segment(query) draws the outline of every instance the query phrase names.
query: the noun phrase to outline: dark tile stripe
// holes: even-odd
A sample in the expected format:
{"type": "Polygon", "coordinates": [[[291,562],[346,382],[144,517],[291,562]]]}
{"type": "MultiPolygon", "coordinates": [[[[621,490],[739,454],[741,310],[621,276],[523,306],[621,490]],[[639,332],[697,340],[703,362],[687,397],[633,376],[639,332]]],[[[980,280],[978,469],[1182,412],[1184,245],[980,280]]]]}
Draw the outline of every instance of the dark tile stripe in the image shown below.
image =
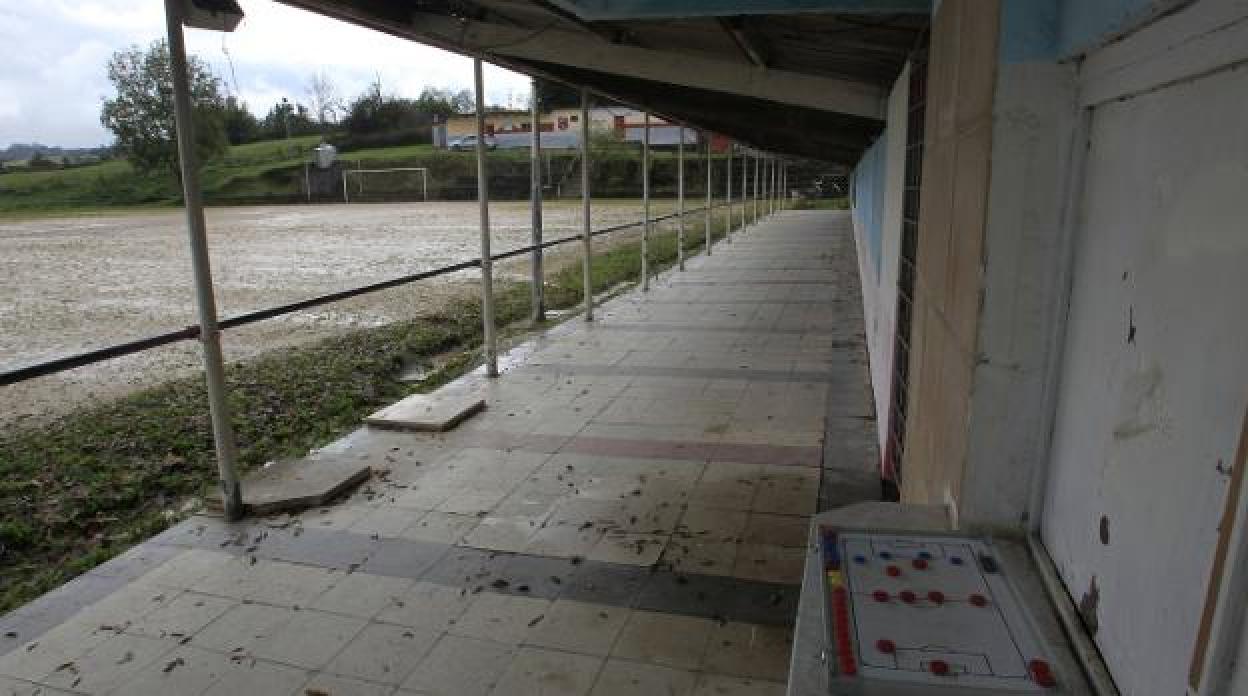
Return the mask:
{"type": "Polygon", "coordinates": [[[448,435],[457,446],[502,450],[518,450],[542,453],[569,453],[649,459],[678,459],[700,461],[718,461],[818,468],[822,455],[822,447],[814,446],[683,441],[552,435],[500,431],[469,431],[459,434],[448,435]]]}
{"type": "Polygon", "coordinates": [[[671,287],[684,286],[730,286],[753,285],[815,285],[836,286],[840,284],[835,280],[789,279],[763,279],[736,278],[719,281],[694,281],[674,279],[663,284],[671,287]]]}
{"type": "Polygon", "coordinates": [[[707,305],[725,304],[762,305],[810,305],[829,306],[833,303],[832,299],[806,300],[802,299],[785,299],[781,300],[771,299],[727,299],[705,300],[673,299],[669,300],[646,297],[648,298],[632,301],[637,304],[707,305]]]}
{"type": "Polygon", "coordinates": [[[826,331],[800,327],[791,328],[729,325],[709,325],[703,324],[691,325],[656,322],[612,322],[595,324],[587,328],[590,333],[598,331],[620,331],[666,333],[699,333],[703,332],[784,335],[808,335],[814,337],[823,337],[841,335],[841,332],[826,331]]]}
{"type": "Polygon", "coordinates": [[[241,555],[348,570],[351,565],[322,565],[323,548],[366,549],[364,560],[354,570],[392,577],[401,577],[460,588],[466,593],[489,592],[554,599],[568,598],[614,606],[772,625],[791,625],[794,620],[799,586],[726,577],[674,572],[660,567],[644,567],[587,560],[543,557],[397,539],[374,540],[369,536],[346,531],[315,529],[315,514],[306,515],[305,526],[298,535],[292,530],[271,530],[256,522],[230,526],[216,519],[202,529],[162,535],[161,543],[188,548],[202,548],[241,555]],[[260,542],[250,543],[262,532],[268,532],[260,542]],[[247,540],[246,547],[232,542],[240,538],[247,540]]]}
{"type": "Polygon", "coordinates": [[[583,364],[527,364],[516,370],[517,374],[529,370],[555,373],[560,375],[577,376],[633,376],[696,379],[720,379],[792,383],[821,383],[838,381],[836,375],[825,372],[764,370],[743,367],[739,369],[619,365],[583,364]]]}
{"type": "Polygon", "coordinates": [[[818,467],[822,451],[819,446],[801,446],[700,442],[684,442],[653,440],[638,440],[596,437],[574,437],[558,451],[603,456],[664,459],[680,459],[710,461],[729,461],[742,463],[805,467],[818,467]]]}

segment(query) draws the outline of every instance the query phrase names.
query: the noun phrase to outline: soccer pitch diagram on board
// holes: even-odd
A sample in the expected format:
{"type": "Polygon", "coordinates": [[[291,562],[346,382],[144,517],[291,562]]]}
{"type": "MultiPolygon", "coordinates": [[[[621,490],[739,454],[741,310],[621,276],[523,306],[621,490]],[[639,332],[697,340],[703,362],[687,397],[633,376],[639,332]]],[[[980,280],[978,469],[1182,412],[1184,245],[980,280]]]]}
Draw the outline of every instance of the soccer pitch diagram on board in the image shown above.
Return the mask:
{"type": "Polygon", "coordinates": [[[825,526],[818,529],[822,566],[831,694],[918,694],[923,693],[1042,694],[1061,693],[1059,677],[1051,667],[1051,649],[1040,637],[1030,616],[1020,603],[991,542],[965,537],[844,531],[825,526]]]}

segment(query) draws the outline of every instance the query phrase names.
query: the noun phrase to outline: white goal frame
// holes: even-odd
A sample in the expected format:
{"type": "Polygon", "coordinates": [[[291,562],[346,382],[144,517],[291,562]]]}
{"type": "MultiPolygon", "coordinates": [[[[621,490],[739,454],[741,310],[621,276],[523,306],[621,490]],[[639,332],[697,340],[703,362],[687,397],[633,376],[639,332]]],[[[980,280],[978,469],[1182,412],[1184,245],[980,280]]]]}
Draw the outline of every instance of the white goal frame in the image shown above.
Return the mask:
{"type": "Polygon", "coordinates": [[[344,203],[350,203],[349,196],[348,175],[353,174],[357,174],[361,175],[358,179],[359,185],[359,189],[358,193],[363,194],[363,174],[392,172],[401,171],[417,171],[421,173],[422,183],[422,197],[424,201],[428,201],[428,169],[424,167],[399,167],[395,168],[364,169],[362,168],[350,169],[344,169],[342,174],[343,192],[344,203]]]}

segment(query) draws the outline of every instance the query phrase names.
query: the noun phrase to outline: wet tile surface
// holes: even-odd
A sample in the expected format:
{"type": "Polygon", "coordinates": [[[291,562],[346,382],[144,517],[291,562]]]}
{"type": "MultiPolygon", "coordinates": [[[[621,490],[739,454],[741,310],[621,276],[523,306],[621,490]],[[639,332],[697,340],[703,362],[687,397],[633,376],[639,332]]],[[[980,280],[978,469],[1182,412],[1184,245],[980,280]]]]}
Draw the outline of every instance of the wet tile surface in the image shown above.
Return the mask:
{"type": "Polygon", "coordinates": [[[868,407],[855,283],[844,216],[791,213],[750,229],[710,258],[690,258],[687,272],[662,274],[648,294],[630,293],[603,304],[593,325],[570,321],[512,352],[498,381],[473,373],[450,386],[485,400],[487,408],[447,433],[422,433],[361,429],[322,450],[374,468],[374,478],[330,506],[232,525],[204,515],[187,521],[0,620],[0,691],[236,694],[672,694],[770,696],[783,693],[808,517],[823,501],[862,497],[876,478],[868,407]]]}

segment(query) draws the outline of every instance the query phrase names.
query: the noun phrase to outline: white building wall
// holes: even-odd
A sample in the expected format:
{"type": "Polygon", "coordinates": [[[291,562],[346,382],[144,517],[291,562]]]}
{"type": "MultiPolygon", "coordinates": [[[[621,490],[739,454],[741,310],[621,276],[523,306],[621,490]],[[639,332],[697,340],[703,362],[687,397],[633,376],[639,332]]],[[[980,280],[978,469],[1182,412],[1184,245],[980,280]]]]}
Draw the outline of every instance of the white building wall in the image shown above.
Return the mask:
{"type": "Polygon", "coordinates": [[[907,132],[908,95],[910,69],[908,64],[895,83],[888,99],[886,128],[881,140],[883,152],[872,161],[883,164],[883,172],[859,172],[860,176],[882,177],[882,201],[869,201],[881,205],[882,215],[854,214],[856,236],[872,385],[875,404],[880,451],[885,451],[889,422],[896,313],[898,266],[900,250],[907,132]],[[867,219],[879,229],[867,229],[867,219]],[[874,242],[870,235],[878,235],[874,242]]]}
{"type": "Polygon", "coordinates": [[[1240,425],[1248,402],[1248,214],[1245,210],[1248,170],[1248,72],[1231,67],[1248,59],[1248,6],[1228,0],[1206,0],[1087,57],[1080,79],[1081,101],[1091,114],[1080,223],[1076,231],[1073,278],[1044,511],[1043,538],[1123,694],[1183,694],[1240,425]]]}

